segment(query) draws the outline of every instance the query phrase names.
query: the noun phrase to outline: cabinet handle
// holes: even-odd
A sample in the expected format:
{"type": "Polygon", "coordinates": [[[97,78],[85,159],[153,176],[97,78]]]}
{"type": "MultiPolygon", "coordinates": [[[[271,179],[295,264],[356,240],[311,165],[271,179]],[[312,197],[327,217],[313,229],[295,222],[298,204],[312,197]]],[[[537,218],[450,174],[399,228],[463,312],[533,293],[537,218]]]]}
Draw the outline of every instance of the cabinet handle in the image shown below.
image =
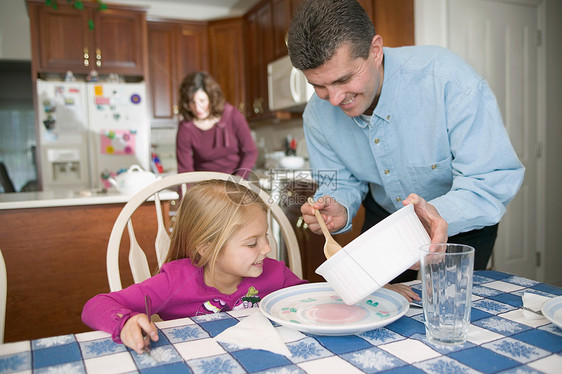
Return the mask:
{"type": "Polygon", "coordinates": [[[260,97],[260,98],[254,100],[253,107],[254,113],[257,114],[263,113],[263,98],[260,97]]]}
{"type": "Polygon", "coordinates": [[[84,51],[83,56],[84,60],[83,62],[84,66],[88,67],[89,65],[89,55],[88,48],[84,48],[84,51]]]}
{"type": "Polygon", "coordinates": [[[101,67],[102,66],[101,57],[102,59],[101,52],[101,51],[98,47],[96,50],[96,65],[97,67],[101,67]]]}

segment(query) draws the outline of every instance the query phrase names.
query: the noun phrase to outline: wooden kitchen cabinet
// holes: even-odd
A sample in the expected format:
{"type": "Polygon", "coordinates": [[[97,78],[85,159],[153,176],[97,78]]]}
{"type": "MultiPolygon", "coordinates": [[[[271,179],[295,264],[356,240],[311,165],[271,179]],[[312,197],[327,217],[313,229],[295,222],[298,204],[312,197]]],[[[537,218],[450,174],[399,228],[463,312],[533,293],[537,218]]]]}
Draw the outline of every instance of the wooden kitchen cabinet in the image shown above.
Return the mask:
{"type": "Polygon", "coordinates": [[[268,99],[267,64],[274,60],[274,36],[272,6],[270,0],[259,4],[258,8],[253,8],[245,17],[245,29],[246,51],[247,70],[246,89],[247,94],[246,117],[249,119],[267,117],[270,113],[268,99]]]}
{"type": "Polygon", "coordinates": [[[210,64],[210,72],[221,87],[227,101],[244,113],[245,97],[245,70],[243,18],[232,18],[223,20],[213,21],[209,23],[209,42],[210,64]]]}
{"type": "MultiPolygon", "coordinates": [[[[0,210],[0,228],[1,246],[7,269],[7,300],[4,342],[11,342],[89,331],[91,330],[81,322],[81,312],[86,301],[97,294],[109,292],[106,268],[107,245],[113,225],[125,203],[111,204],[0,210]]],[[[133,216],[136,239],[143,248],[153,248],[157,230],[154,202],[140,206],[133,216]]],[[[120,253],[120,271],[124,287],[133,283],[128,261],[129,239],[124,233],[120,253]]],[[[147,252],[151,271],[156,270],[157,264],[154,252],[147,252]]],[[[170,202],[163,202],[164,217],[168,216],[170,202]]]]}
{"type": "Polygon", "coordinates": [[[115,73],[123,75],[142,76],[146,75],[146,25],[144,8],[108,4],[108,9],[98,10],[97,2],[84,2],[84,9],[78,10],[60,1],[57,9],[46,6],[43,0],[26,0],[30,19],[32,52],[32,70],[35,75],[43,73],[63,73],[69,70],[76,74],[87,74],[94,70],[101,74],[115,73]]]}
{"type": "MultiPolygon", "coordinates": [[[[248,119],[256,121],[274,117],[274,113],[269,110],[267,78],[267,64],[288,54],[285,40],[291,18],[297,9],[302,0],[262,0],[245,15],[244,33],[246,44],[246,107],[245,114],[248,119]]],[[[414,44],[414,25],[413,0],[358,0],[374,23],[376,32],[382,36],[385,46],[395,47],[414,44]]]]}
{"type": "Polygon", "coordinates": [[[415,45],[414,30],[414,0],[372,0],[373,6],[373,12],[372,19],[375,26],[376,33],[382,36],[384,46],[391,47],[397,47],[411,45],[415,45]]]}
{"type": "Polygon", "coordinates": [[[148,48],[149,86],[151,94],[152,122],[152,127],[157,127],[175,125],[178,121],[179,88],[184,77],[190,73],[197,71],[209,71],[209,55],[208,26],[206,22],[189,21],[181,22],[159,19],[151,19],[147,22],[148,34],[148,48]]]}
{"type": "Polygon", "coordinates": [[[286,43],[286,37],[292,14],[291,0],[272,0],[271,5],[272,6],[273,36],[274,59],[280,58],[288,54],[286,43]]]}

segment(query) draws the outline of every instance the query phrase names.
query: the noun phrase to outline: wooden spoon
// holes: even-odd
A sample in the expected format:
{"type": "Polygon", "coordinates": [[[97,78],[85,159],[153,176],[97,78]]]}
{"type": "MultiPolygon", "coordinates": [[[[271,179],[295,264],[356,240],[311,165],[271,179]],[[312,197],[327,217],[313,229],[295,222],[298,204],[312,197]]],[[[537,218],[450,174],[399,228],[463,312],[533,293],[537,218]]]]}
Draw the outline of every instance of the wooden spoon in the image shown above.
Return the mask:
{"type": "MultiPolygon", "coordinates": [[[[316,217],[323,233],[326,241],[324,247],[324,253],[327,259],[328,259],[336,253],[343,248],[335,240],[331,235],[323,219],[321,213],[317,209],[313,208],[316,217]]],[[[311,196],[308,199],[309,204],[313,207],[314,201],[311,196]]]]}

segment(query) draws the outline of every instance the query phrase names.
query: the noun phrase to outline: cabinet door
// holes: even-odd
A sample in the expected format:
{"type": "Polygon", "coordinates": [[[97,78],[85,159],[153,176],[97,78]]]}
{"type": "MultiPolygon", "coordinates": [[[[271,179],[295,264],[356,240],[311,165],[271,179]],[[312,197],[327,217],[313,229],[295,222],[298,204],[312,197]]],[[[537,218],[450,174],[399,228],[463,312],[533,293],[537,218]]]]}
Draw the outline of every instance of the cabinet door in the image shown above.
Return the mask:
{"type": "Polygon", "coordinates": [[[220,85],[227,101],[236,107],[242,112],[244,112],[245,93],[244,92],[245,75],[243,36],[243,20],[239,18],[211,22],[209,26],[210,64],[210,72],[220,85]]]}
{"type": "Polygon", "coordinates": [[[148,22],[148,60],[152,106],[153,126],[165,125],[170,127],[170,121],[178,121],[179,88],[184,77],[189,73],[200,70],[209,71],[208,45],[207,28],[206,24],[197,24],[162,21],[148,22]]]}
{"type": "Polygon", "coordinates": [[[274,60],[273,33],[271,3],[267,2],[246,16],[246,22],[247,59],[248,65],[248,80],[247,94],[249,100],[247,104],[251,106],[246,112],[248,118],[263,118],[270,114],[268,99],[267,68],[267,64],[274,60]]]}
{"type": "Polygon", "coordinates": [[[60,5],[56,10],[37,3],[29,3],[29,10],[34,61],[39,72],[64,72],[70,70],[76,73],[88,73],[91,68],[88,54],[93,53],[90,49],[92,33],[85,32],[88,28],[88,13],[84,11],[79,11],[67,6],[60,5]]]}
{"type": "Polygon", "coordinates": [[[391,47],[396,47],[408,45],[414,45],[414,0],[387,0],[383,1],[374,1],[374,22],[376,33],[382,36],[384,45],[391,47]]]}
{"type": "Polygon", "coordinates": [[[94,67],[99,73],[114,73],[132,75],[144,75],[144,58],[146,51],[146,33],[144,13],[138,12],[109,9],[102,11],[93,11],[95,41],[93,53],[94,59],[93,61],[94,67]]]}
{"type": "MultiPolygon", "coordinates": [[[[176,94],[184,77],[189,74],[196,71],[209,71],[209,58],[207,25],[179,25],[175,35],[176,40],[175,47],[175,66],[178,68],[173,77],[176,94]]],[[[178,102],[176,97],[174,103],[178,102]]]]}
{"type": "Polygon", "coordinates": [[[258,35],[258,29],[257,14],[253,13],[247,16],[244,27],[246,44],[245,46],[247,71],[246,88],[246,97],[247,101],[245,107],[245,114],[247,118],[252,118],[259,114],[259,102],[256,101],[259,94],[259,78],[257,72],[259,68],[260,59],[259,58],[259,51],[257,35],[258,35]]]}
{"type": "Polygon", "coordinates": [[[286,43],[286,35],[289,26],[291,15],[291,0],[272,0],[273,24],[273,35],[274,57],[276,59],[284,56],[288,54],[286,43]]]}
{"type": "Polygon", "coordinates": [[[175,103],[174,66],[173,44],[174,40],[174,26],[169,24],[155,23],[148,23],[148,50],[149,84],[150,86],[152,114],[153,119],[170,119],[174,118],[173,107],[175,103]]]}

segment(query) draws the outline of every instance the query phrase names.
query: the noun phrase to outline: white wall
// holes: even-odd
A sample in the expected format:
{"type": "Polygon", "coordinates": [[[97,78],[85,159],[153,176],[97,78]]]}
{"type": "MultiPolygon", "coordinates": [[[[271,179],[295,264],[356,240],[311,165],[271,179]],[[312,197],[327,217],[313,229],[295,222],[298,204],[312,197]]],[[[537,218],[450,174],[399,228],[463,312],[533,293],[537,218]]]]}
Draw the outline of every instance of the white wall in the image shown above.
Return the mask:
{"type": "MultiPolygon", "coordinates": [[[[546,7],[544,14],[538,17],[545,17],[546,30],[543,30],[543,42],[546,46],[546,71],[539,71],[539,78],[543,81],[546,88],[546,97],[539,110],[543,109],[546,124],[545,133],[538,133],[539,140],[545,140],[542,148],[545,159],[544,170],[539,170],[539,177],[544,186],[544,194],[546,201],[542,214],[541,221],[545,223],[542,232],[536,232],[540,236],[536,247],[545,247],[545,255],[542,261],[543,266],[538,275],[539,279],[551,284],[562,285],[562,251],[559,246],[562,241],[562,232],[560,225],[562,214],[562,200],[558,198],[562,189],[562,168],[559,163],[562,158],[562,148],[559,144],[562,140],[562,107],[559,102],[562,95],[562,73],[559,68],[562,64],[562,26],[559,21],[562,17],[562,0],[544,0],[546,7]]],[[[447,47],[447,0],[415,0],[415,34],[416,44],[423,45],[433,44],[447,47]]],[[[518,0],[502,0],[507,2],[518,0]]]]}
{"type": "Polygon", "coordinates": [[[546,178],[546,189],[545,193],[546,201],[546,225],[545,229],[546,233],[545,243],[548,253],[548,260],[545,264],[545,278],[555,284],[562,285],[562,251],[561,247],[562,239],[561,219],[562,213],[562,201],[559,197],[562,190],[562,168],[559,163],[562,158],[562,148],[560,144],[562,140],[562,108],[560,100],[562,96],[562,74],[560,70],[562,63],[562,26],[560,22],[562,18],[562,0],[547,0],[546,14],[547,34],[546,43],[546,61],[547,69],[545,77],[547,89],[546,96],[546,132],[545,136],[546,142],[545,148],[546,166],[545,174],[546,178]]]}
{"type": "Polygon", "coordinates": [[[107,0],[106,2],[110,3],[143,6],[148,8],[147,15],[155,17],[180,19],[199,20],[205,20],[234,17],[243,15],[249,9],[260,0],[202,0],[195,1],[175,0],[165,1],[143,0],[107,0]]]}
{"type": "Polygon", "coordinates": [[[29,20],[24,0],[0,0],[0,59],[9,60],[31,60],[31,52],[30,33],[29,20]]]}

